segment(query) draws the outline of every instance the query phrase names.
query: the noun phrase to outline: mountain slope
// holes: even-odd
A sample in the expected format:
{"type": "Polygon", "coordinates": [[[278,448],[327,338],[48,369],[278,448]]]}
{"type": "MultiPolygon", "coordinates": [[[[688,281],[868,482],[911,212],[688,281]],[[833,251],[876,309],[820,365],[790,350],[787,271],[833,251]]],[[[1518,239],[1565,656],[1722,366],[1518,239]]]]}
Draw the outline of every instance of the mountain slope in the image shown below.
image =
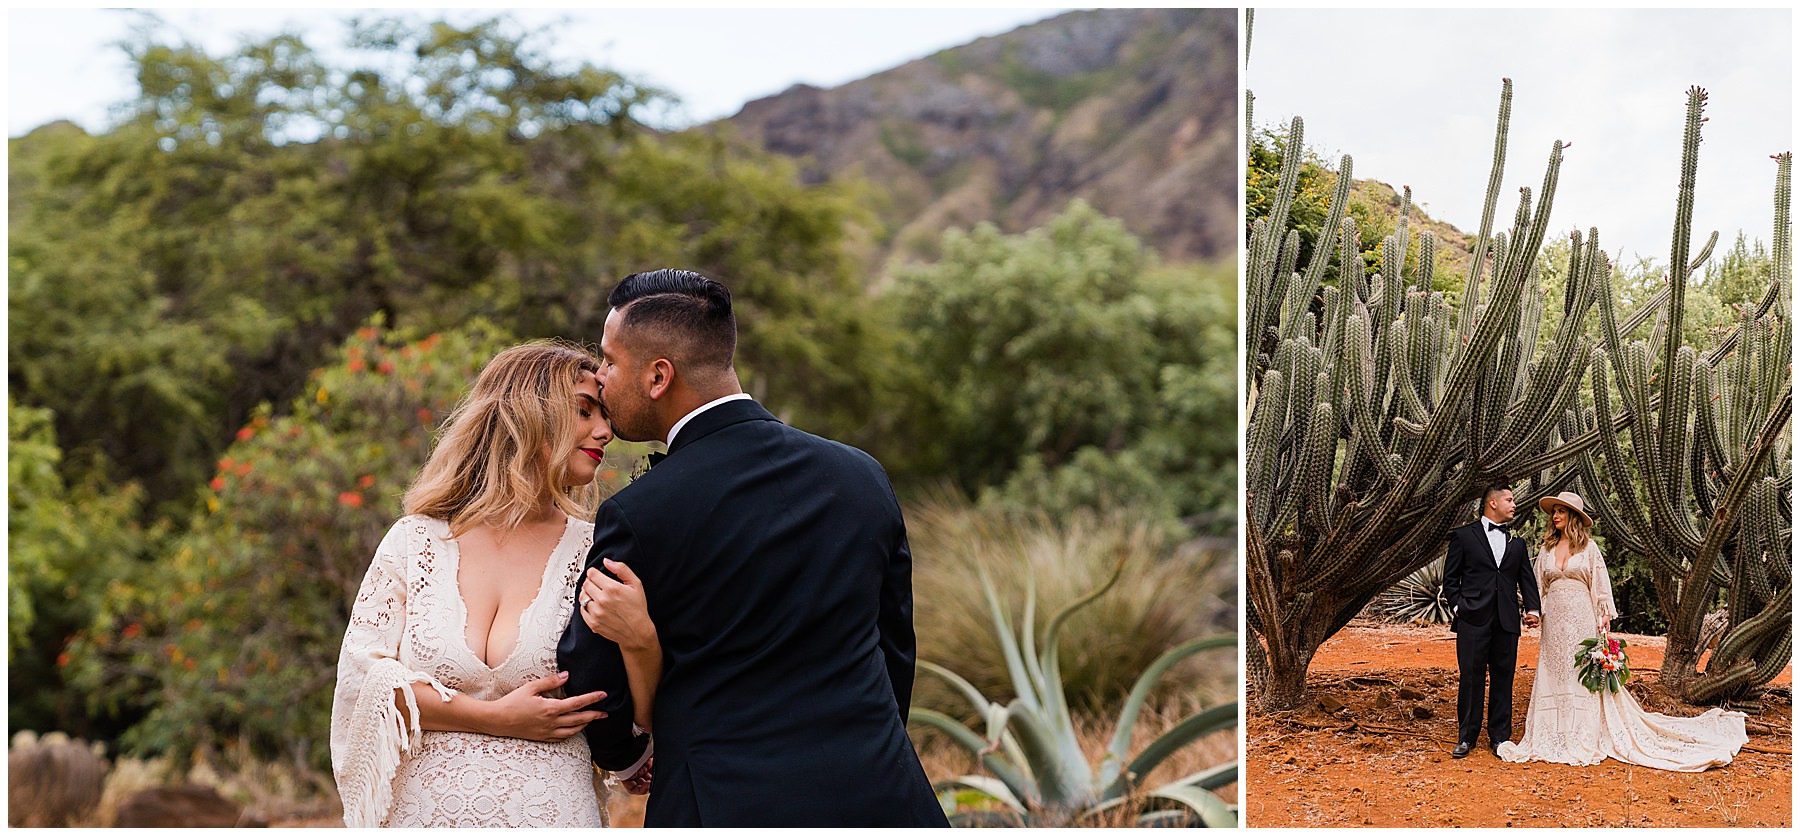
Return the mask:
{"type": "Polygon", "coordinates": [[[884,194],[869,256],[877,263],[930,258],[943,230],[991,220],[1010,233],[1040,225],[1079,197],[1117,218],[1167,260],[1190,261],[1234,253],[1236,221],[1236,12],[1228,8],[1077,11],[958,47],[834,89],[800,86],[750,103],[724,123],[752,144],[800,160],[807,178],[815,181],[847,175],[866,178],[884,194]]]}

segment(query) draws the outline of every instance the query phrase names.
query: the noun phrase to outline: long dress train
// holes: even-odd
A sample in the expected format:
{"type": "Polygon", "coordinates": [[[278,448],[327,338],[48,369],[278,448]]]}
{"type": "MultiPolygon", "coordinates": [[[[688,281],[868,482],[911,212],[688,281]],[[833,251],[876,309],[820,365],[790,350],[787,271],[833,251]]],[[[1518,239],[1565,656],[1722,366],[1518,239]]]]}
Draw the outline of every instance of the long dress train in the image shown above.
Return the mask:
{"type": "Polygon", "coordinates": [[[1504,761],[1517,762],[1536,760],[1588,766],[1610,757],[1623,762],[1672,771],[1696,772],[1729,763],[1747,740],[1744,713],[1713,708],[1696,717],[1682,718],[1644,711],[1628,691],[1590,693],[1581,683],[1573,664],[1580,641],[1596,636],[1599,621],[1616,617],[1609,577],[1597,546],[1591,540],[1584,550],[1570,555],[1563,569],[1557,569],[1552,551],[1541,551],[1533,563],[1542,595],[1542,631],[1537,670],[1520,742],[1501,742],[1496,752],[1504,761]]]}

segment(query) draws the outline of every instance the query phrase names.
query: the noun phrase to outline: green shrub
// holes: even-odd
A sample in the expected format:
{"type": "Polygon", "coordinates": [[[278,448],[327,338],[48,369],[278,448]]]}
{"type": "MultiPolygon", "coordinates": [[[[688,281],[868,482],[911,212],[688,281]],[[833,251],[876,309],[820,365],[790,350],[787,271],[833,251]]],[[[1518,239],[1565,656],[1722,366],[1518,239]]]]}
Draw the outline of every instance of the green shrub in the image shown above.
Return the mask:
{"type": "Polygon", "coordinates": [[[1165,525],[1233,507],[1235,484],[1235,275],[1229,268],[1162,268],[1120,224],[1077,201],[1045,227],[1009,237],[990,224],[944,234],[942,260],[902,271],[888,300],[890,318],[906,335],[911,405],[899,428],[906,438],[902,458],[892,463],[898,479],[947,479],[968,496],[983,496],[1012,509],[1044,509],[1060,516],[1079,506],[1154,508],[1165,525]]]}

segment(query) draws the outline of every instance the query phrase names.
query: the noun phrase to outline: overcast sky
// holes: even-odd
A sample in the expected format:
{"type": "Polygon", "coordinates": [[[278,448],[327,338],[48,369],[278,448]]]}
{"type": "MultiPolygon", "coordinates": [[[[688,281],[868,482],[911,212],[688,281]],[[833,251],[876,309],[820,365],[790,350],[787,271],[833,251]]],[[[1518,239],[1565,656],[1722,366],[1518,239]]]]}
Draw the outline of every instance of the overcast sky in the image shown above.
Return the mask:
{"type": "Polygon", "coordinates": [[[1553,141],[1573,143],[1566,152],[1550,223],[1553,232],[1598,227],[1604,249],[1631,262],[1638,254],[1666,264],[1670,252],[1687,88],[1696,84],[1709,92],[1696,188],[1695,251],[1715,228],[1727,247],[1740,229],[1767,245],[1772,234],[1775,163],[1768,156],[1793,149],[1792,12],[1788,10],[1309,11],[1269,9],[1257,11],[1246,78],[1258,126],[1285,126],[1295,114],[1304,117],[1307,143],[1334,163],[1343,152],[1355,158],[1355,177],[1412,186],[1415,205],[1471,234],[1479,227],[1503,76],[1514,80],[1510,142],[1495,229],[1510,224],[1520,185],[1538,190],[1553,141]]]}
{"type": "MultiPolygon", "coordinates": [[[[839,10],[720,10],[533,9],[512,14],[526,27],[554,24],[553,57],[574,63],[588,61],[677,94],[683,104],[665,117],[665,127],[681,127],[734,114],[745,102],[779,92],[800,81],[827,88],[840,85],[941,50],[1054,16],[1059,9],[1003,9],[839,10]]],[[[135,11],[95,9],[15,10],[8,10],[8,133],[15,137],[49,121],[67,118],[93,131],[106,125],[109,106],[131,97],[136,87],[122,51],[115,45],[143,15],[135,11]]],[[[281,31],[298,31],[313,48],[330,54],[345,39],[347,20],[357,11],[341,9],[161,9],[156,12],[172,31],[218,55],[281,31]]],[[[492,9],[390,9],[388,13],[422,17],[435,11],[464,24],[495,14],[492,9]]]]}

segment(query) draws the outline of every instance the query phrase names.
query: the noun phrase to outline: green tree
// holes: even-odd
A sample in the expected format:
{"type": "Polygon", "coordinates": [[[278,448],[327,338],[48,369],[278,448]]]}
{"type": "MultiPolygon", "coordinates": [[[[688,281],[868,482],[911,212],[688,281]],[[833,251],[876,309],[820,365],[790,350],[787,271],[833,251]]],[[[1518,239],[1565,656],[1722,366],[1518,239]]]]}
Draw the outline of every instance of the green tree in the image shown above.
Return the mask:
{"type": "Polygon", "coordinates": [[[945,234],[942,261],[903,271],[890,299],[893,320],[910,331],[906,344],[915,395],[905,433],[914,452],[907,475],[942,474],[966,493],[1021,508],[1034,507],[1057,513],[1078,505],[1103,509],[1125,506],[1148,507],[1170,522],[1230,507],[1235,481],[1235,440],[1228,436],[1235,417],[1230,371],[1233,367],[1234,280],[1226,269],[1171,270],[1161,269],[1121,225],[1078,201],[1046,227],[1007,237],[990,225],[945,234]]]}
{"type": "Polygon", "coordinates": [[[501,19],[463,27],[382,20],[355,26],[352,43],[368,61],[352,68],[327,66],[298,36],[282,35],[220,57],[146,33],[130,47],[140,89],[118,125],[94,137],[60,127],[16,141],[9,312],[12,390],[22,403],[54,409],[59,435],[71,449],[95,449],[114,472],[143,481],[162,514],[186,513],[213,460],[258,403],[286,403],[333,347],[373,312],[397,326],[439,331],[483,314],[517,335],[598,339],[609,286],[626,273],[660,266],[690,266],[728,282],[740,301],[746,377],[771,406],[797,424],[858,439],[875,398],[860,365],[881,356],[867,306],[841,245],[850,208],[845,188],[803,185],[793,166],[716,136],[652,136],[632,115],[660,95],[605,69],[555,65],[536,48],[540,39],[501,19]]]}
{"type": "Polygon", "coordinates": [[[78,633],[90,628],[108,582],[133,573],[138,557],[149,549],[160,532],[146,532],[133,523],[143,492],[135,485],[109,486],[97,481],[69,486],[61,477],[59,465],[63,455],[56,442],[49,411],[21,406],[9,399],[8,709],[10,730],[63,730],[88,737],[115,734],[121,727],[103,722],[96,724],[67,695],[65,672],[71,658],[65,648],[78,633]]]}

